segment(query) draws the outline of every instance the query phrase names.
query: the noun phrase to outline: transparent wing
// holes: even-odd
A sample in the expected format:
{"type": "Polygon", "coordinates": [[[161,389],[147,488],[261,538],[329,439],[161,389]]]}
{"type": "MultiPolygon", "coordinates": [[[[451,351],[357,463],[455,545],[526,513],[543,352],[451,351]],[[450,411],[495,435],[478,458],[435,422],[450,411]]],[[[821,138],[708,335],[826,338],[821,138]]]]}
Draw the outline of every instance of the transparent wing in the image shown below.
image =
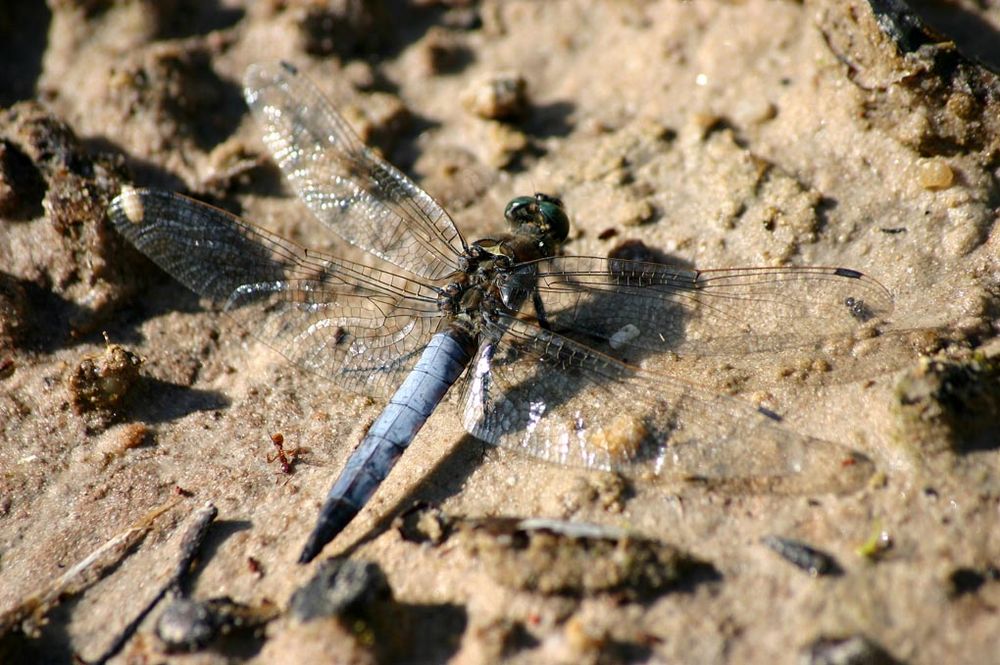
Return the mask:
{"type": "Polygon", "coordinates": [[[737,484],[759,490],[801,492],[851,491],[861,486],[875,469],[867,458],[836,444],[796,434],[780,426],[773,415],[738,400],[709,393],[669,376],[646,372],[519,319],[504,316],[491,326],[474,362],[464,400],[464,425],[474,436],[497,445],[512,448],[554,463],[597,469],[623,470],[648,469],[662,475],[686,478],[695,477],[720,484],[737,484]]]}
{"type": "Polygon", "coordinates": [[[403,174],[368,149],[334,108],[310,81],[284,62],[250,66],[245,76],[245,95],[247,103],[264,132],[264,141],[289,182],[314,215],[349,242],[403,269],[431,279],[438,279],[455,271],[457,258],[463,254],[464,242],[450,217],[430,196],[403,174]]]}
{"type": "Polygon", "coordinates": [[[659,352],[670,351],[680,355],[740,355],[791,348],[816,346],[836,335],[857,331],[870,321],[887,318],[893,308],[893,298],[882,285],[859,272],[850,269],[817,267],[741,268],[711,270],[685,270],[659,264],[600,257],[557,257],[523,265],[507,282],[507,301],[532,303],[531,289],[536,287],[542,311],[534,314],[557,333],[579,332],[590,341],[606,341],[615,349],[642,349],[659,352]]]}
{"type": "Polygon", "coordinates": [[[224,308],[253,333],[298,366],[334,380],[338,386],[373,396],[389,396],[415,362],[424,346],[441,324],[434,288],[407,277],[330,257],[305,249],[216,208],[170,192],[125,188],[109,207],[109,216],[118,231],[142,252],[186,286],[224,308]]]}

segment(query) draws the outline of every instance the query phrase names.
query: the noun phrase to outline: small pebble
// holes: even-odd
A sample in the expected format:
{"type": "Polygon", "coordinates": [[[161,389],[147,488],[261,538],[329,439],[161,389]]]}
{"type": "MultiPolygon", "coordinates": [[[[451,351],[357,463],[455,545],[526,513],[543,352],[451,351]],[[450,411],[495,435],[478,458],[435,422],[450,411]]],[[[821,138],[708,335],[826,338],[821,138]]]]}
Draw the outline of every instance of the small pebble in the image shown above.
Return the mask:
{"type": "Polygon", "coordinates": [[[954,173],[950,166],[944,160],[933,158],[931,159],[920,159],[917,164],[917,175],[920,186],[929,190],[941,190],[950,187],[954,181],[954,173]]]}
{"type": "Polygon", "coordinates": [[[178,599],[168,605],[157,621],[156,634],[163,642],[168,652],[183,651],[189,652],[204,648],[217,636],[218,624],[212,612],[202,603],[187,599],[178,599]]]}
{"type": "Polygon", "coordinates": [[[359,562],[348,559],[330,559],[321,564],[314,575],[305,585],[294,592],[290,602],[290,610],[297,619],[304,621],[325,617],[365,615],[371,612],[375,605],[392,600],[392,592],[384,573],[377,564],[370,562],[359,562]]]}
{"type": "Polygon", "coordinates": [[[517,73],[499,73],[478,81],[463,94],[461,101],[467,110],[484,119],[499,120],[509,119],[523,114],[528,106],[525,79],[517,73]]]}

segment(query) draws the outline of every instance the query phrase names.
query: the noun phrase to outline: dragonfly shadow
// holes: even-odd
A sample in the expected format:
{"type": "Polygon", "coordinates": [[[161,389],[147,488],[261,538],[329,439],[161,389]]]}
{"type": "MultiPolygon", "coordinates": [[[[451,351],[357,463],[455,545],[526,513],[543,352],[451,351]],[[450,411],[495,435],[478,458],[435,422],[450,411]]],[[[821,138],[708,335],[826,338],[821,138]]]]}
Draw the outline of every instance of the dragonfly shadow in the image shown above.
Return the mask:
{"type": "Polygon", "coordinates": [[[639,368],[646,357],[676,348],[685,341],[688,313],[681,303],[662,298],[663,274],[656,269],[670,268],[666,279],[671,279],[680,262],[659,251],[628,244],[625,249],[612,251],[609,260],[567,257],[565,263],[556,260],[544,267],[538,277],[539,298],[534,307],[538,325],[509,321],[511,331],[495,340],[474,362],[475,370],[467,375],[466,419],[471,431],[485,440],[562,464],[602,469],[623,468],[655,458],[673,429],[671,394],[661,395],[654,401],[644,390],[639,368]]]}
{"type": "MultiPolygon", "coordinates": [[[[572,306],[547,314],[550,329],[623,362],[636,364],[650,355],[671,350],[684,341],[686,312],[681,305],[657,299],[648,303],[642,302],[642,291],[647,288],[654,292],[657,286],[643,276],[644,266],[664,267],[680,271],[694,271],[692,263],[636,240],[624,240],[609,251],[605,288],[588,291],[586,299],[573,301],[572,306]],[[623,288],[627,288],[639,306],[626,306],[627,300],[623,300],[623,288]]],[[[572,286],[570,279],[565,281],[572,286]]]]}
{"type": "Polygon", "coordinates": [[[459,439],[448,452],[439,458],[437,463],[391,507],[361,536],[344,549],[343,556],[349,557],[362,546],[374,540],[391,528],[397,517],[409,510],[417,503],[440,505],[449,498],[459,494],[472,474],[482,462],[491,446],[467,433],[459,439]]]}

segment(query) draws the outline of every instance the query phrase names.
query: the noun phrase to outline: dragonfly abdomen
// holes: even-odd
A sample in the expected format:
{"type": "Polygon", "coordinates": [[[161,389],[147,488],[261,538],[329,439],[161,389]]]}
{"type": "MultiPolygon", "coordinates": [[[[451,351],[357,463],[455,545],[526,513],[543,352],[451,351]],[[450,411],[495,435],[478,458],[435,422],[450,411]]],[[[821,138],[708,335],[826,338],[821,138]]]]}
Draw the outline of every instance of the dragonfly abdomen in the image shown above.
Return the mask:
{"type": "Polygon", "coordinates": [[[329,492],[319,518],[299,558],[299,563],[307,563],[352,520],[374,493],[451,386],[460,376],[473,355],[475,343],[471,336],[459,330],[451,329],[433,336],[413,369],[397,390],[350,458],[329,492]]]}

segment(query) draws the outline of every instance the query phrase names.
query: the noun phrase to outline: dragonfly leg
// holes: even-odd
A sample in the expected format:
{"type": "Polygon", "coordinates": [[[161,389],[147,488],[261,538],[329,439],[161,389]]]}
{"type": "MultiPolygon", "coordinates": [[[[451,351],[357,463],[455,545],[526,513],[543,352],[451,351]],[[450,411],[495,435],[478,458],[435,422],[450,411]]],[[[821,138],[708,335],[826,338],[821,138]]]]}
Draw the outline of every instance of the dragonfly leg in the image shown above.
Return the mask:
{"type": "Polygon", "coordinates": [[[545,311],[544,303],[538,290],[534,290],[532,294],[532,300],[535,311],[536,318],[540,327],[546,330],[551,330],[545,311]]]}

